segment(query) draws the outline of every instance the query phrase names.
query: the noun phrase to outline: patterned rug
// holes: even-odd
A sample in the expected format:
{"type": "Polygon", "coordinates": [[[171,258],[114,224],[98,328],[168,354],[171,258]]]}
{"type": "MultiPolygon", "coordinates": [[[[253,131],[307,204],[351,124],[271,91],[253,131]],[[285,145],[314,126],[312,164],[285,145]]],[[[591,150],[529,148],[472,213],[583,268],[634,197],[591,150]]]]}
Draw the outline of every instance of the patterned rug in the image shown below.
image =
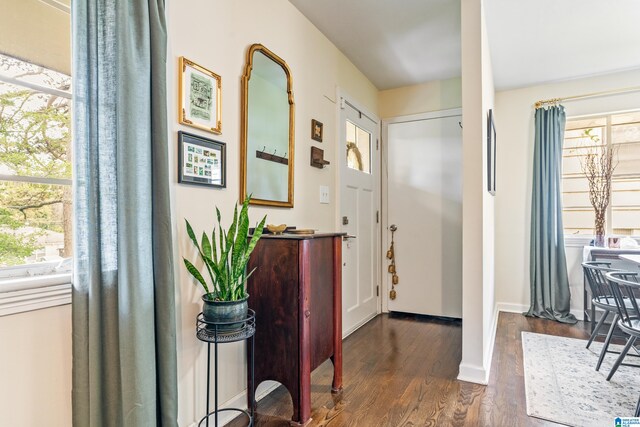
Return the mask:
{"type": "MultiPolygon", "coordinates": [[[[528,415],[566,425],[581,427],[591,427],[614,426],[615,417],[632,417],[640,391],[640,368],[621,366],[610,381],[605,380],[618,355],[612,353],[606,356],[599,372],[594,371],[602,344],[595,341],[588,350],[585,340],[522,332],[523,356],[527,411],[528,415]]],[[[640,363],[640,358],[627,356],[627,362],[640,363]]],[[[620,346],[616,346],[611,349],[619,350],[620,346]]]]}

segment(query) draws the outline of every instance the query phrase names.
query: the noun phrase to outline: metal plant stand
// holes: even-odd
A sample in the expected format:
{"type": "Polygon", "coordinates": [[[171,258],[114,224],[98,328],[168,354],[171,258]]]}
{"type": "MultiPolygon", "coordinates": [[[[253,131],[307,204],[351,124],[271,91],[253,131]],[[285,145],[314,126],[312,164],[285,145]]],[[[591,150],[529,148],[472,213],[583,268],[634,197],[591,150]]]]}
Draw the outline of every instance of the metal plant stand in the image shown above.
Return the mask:
{"type": "MultiPolygon", "coordinates": [[[[218,427],[218,416],[221,411],[236,412],[245,414],[248,419],[248,426],[253,426],[254,418],[254,404],[247,410],[236,408],[218,408],[218,344],[234,342],[247,340],[251,348],[247,372],[251,380],[248,384],[254,384],[254,346],[255,324],[255,312],[249,308],[247,317],[243,320],[228,322],[210,322],[205,320],[202,312],[197,316],[196,323],[196,337],[200,340],[207,343],[207,382],[206,405],[207,414],[199,421],[198,426],[205,425],[209,427],[209,417],[214,416],[215,422],[214,426],[218,427]],[[211,352],[211,347],[212,343],[214,347],[214,373],[215,377],[214,396],[214,410],[210,412],[211,352]],[[230,325],[240,324],[242,324],[240,329],[229,331],[230,325]]],[[[254,390],[248,390],[249,395],[253,395],[254,390]]]]}

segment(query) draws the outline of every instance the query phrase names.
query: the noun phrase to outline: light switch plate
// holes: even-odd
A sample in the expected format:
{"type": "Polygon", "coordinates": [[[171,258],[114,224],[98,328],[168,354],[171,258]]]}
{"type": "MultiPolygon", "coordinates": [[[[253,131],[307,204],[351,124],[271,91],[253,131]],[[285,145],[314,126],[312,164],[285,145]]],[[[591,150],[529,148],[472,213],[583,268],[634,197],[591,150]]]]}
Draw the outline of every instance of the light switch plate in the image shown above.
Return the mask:
{"type": "Polygon", "coordinates": [[[329,188],[328,186],[320,186],[320,203],[323,204],[330,204],[329,188]]]}

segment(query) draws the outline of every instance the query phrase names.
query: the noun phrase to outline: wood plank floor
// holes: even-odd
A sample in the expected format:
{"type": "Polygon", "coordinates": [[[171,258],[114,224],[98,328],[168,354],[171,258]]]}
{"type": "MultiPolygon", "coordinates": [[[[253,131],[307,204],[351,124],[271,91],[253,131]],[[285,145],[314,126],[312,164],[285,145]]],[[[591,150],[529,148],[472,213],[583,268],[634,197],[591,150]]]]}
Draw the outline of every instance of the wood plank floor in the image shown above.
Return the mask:
{"type": "MultiPolygon", "coordinates": [[[[338,427],[343,426],[542,426],[555,424],[526,416],[526,409],[522,357],[521,331],[526,331],[588,339],[587,327],[581,322],[574,326],[510,313],[500,313],[489,385],[485,386],[457,381],[458,366],[461,358],[461,323],[430,319],[380,315],[358,330],[344,341],[344,391],[339,398],[332,396],[330,392],[333,369],[331,362],[326,362],[312,373],[312,426],[338,427]]],[[[288,426],[292,411],[291,397],[283,387],[279,387],[258,403],[256,426],[288,426]]],[[[237,418],[230,426],[246,426],[246,421],[237,418]]]]}

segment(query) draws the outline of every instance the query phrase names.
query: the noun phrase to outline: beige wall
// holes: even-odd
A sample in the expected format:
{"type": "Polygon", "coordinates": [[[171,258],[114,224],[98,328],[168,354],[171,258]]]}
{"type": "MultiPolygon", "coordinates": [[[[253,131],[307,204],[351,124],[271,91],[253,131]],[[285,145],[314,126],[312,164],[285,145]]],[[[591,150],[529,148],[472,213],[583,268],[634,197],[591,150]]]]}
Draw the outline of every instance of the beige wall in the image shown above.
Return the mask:
{"type": "Polygon", "coordinates": [[[460,76],[452,79],[432,81],[421,84],[380,91],[378,94],[378,111],[379,115],[382,119],[414,114],[457,108],[462,107],[462,86],[460,76]]]}
{"type": "MultiPolygon", "coordinates": [[[[71,28],[70,15],[39,0],[0,0],[0,52],[12,56],[41,65],[54,70],[70,75],[71,71],[71,28]]],[[[63,0],[59,2],[68,5],[71,1],[63,0]]]]}
{"type": "MultiPolygon", "coordinates": [[[[240,79],[243,70],[247,48],[253,43],[261,43],[286,60],[292,72],[295,106],[295,205],[293,209],[271,208],[252,208],[249,213],[253,222],[266,213],[269,223],[282,223],[325,230],[336,230],[337,165],[336,134],[337,108],[335,102],[337,86],[370,111],[376,112],[378,91],[321,33],[286,0],[251,1],[169,0],[168,5],[169,50],[168,55],[169,134],[168,141],[170,152],[175,156],[177,131],[182,130],[222,141],[227,144],[227,189],[219,190],[177,184],[172,167],[173,200],[178,298],[179,424],[188,427],[204,414],[204,399],[206,346],[194,337],[194,318],[199,311],[201,290],[196,288],[184,269],[181,256],[194,258],[194,251],[184,231],[184,217],[188,218],[196,230],[211,229],[214,218],[214,206],[218,205],[227,221],[239,194],[240,79]],[[184,56],[221,75],[222,79],[222,135],[217,136],[176,124],[177,62],[179,56],[184,56]],[[309,166],[311,144],[322,148],[332,165],[322,170],[309,166]],[[310,137],[311,118],[324,122],[324,143],[313,142],[310,137]],[[326,206],[319,203],[319,185],[329,186],[331,203],[326,206]]],[[[240,405],[245,403],[242,394],[245,388],[244,345],[231,344],[221,347],[220,401],[240,405]]]]}
{"type": "MultiPolygon", "coordinates": [[[[501,307],[519,311],[528,307],[530,301],[529,288],[529,264],[531,185],[534,135],[534,103],[538,100],[613,90],[637,85],[640,80],[640,70],[626,72],[499,92],[496,95],[496,105],[495,118],[498,143],[496,213],[496,297],[501,307]]],[[[568,101],[564,103],[568,117],[606,112],[621,111],[640,108],[640,91],[623,95],[615,95],[576,101],[568,101]]],[[[582,243],[572,246],[568,242],[567,255],[572,295],[571,309],[577,314],[582,308],[582,277],[579,264],[582,258],[582,243]]]]}
{"type": "Polygon", "coordinates": [[[41,426],[64,427],[71,425],[71,305],[66,305],[0,317],[0,426],[23,427],[41,426]]]}
{"type": "MultiPolygon", "coordinates": [[[[71,305],[64,305],[0,317],[0,426],[24,427],[41,426],[63,427],[71,425],[71,305]]],[[[70,46],[70,15],[38,0],[0,0],[0,53],[24,59],[67,74],[71,73],[70,46]]]]}

